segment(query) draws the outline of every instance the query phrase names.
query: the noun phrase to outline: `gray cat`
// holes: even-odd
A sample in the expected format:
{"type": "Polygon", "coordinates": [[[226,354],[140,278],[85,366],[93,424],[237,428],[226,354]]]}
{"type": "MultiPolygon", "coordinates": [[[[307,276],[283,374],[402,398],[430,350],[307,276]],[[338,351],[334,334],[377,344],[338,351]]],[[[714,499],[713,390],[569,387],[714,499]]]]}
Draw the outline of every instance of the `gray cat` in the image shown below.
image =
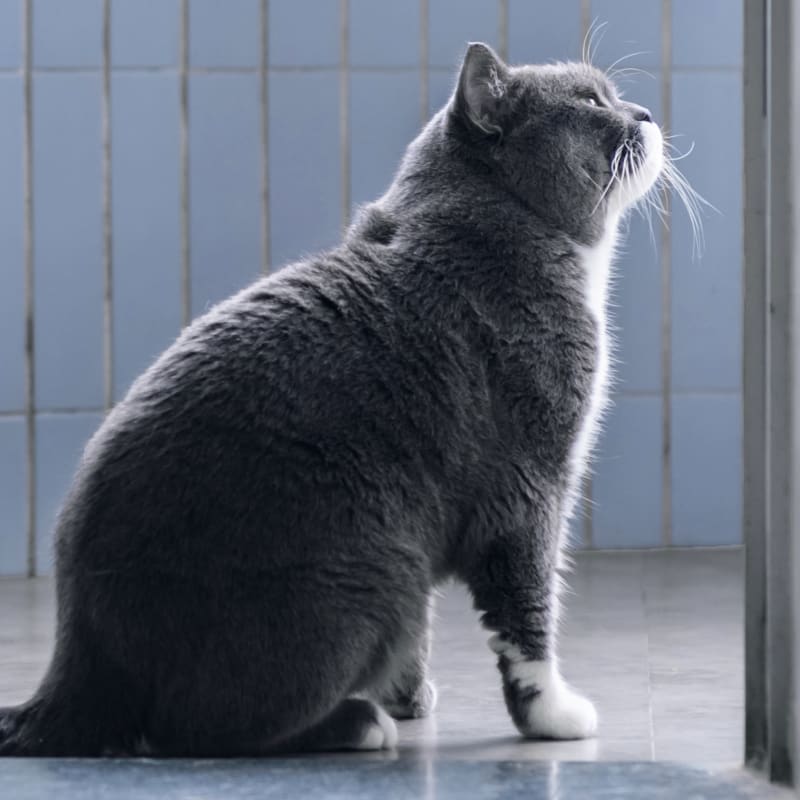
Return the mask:
{"type": "Polygon", "coordinates": [[[339,246],[257,282],[196,320],[138,380],[89,442],[60,515],[56,535],[58,616],[56,649],[48,672],[32,700],[0,712],[0,752],[4,755],[90,756],[147,753],[162,756],[232,756],[308,750],[393,748],[398,738],[394,718],[423,716],[433,708],[436,693],[426,676],[431,591],[449,576],[465,581],[492,637],[511,718],[524,737],[565,739],[593,736],[597,720],[594,706],[561,680],[555,652],[560,558],[579,483],[605,400],[608,371],[605,296],[620,215],[654,186],[664,164],[662,136],[646,108],[622,101],[605,74],[584,63],[508,67],[484,44],[470,45],[452,98],[410,146],[386,195],[363,209],[339,246]]]}

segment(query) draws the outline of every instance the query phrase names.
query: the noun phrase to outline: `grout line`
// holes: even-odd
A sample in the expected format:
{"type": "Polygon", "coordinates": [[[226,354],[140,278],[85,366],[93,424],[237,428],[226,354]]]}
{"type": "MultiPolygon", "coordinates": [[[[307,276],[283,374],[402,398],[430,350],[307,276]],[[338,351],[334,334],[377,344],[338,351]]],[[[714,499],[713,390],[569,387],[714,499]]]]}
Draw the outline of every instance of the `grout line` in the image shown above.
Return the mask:
{"type": "Polygon", "coordinates": [[[684,66],[672,64],[671,68],[673,73],[697,73],[720,72],[734,72],[743,73],[743,65],[726,65],[722,64],[718,65],[702,65],[692,66],[688,65],[684,66]]]}
{"type": "MultiPolygon", "coordinates": [[[[194,66],[187,69],[188,75],[254,75],[260,72],[260,65],[249,67],[223,66],[194,66]]],[[[687,74],[696,73],[700,74],[721,72],[740,73],[744,70],[742,65],[723,64],[713,65],[676,65],[671,69],[675,73],[687,74]]],[[[140,72],[174,74],[182,71],[180,65],[115,65],[110,68],[112,73],[140,72]]],[[[33,76],[48,74],[78,74],[93,75],[104,70],[102,65],[95,67],[80,67],[60,66],[31,68],[33,76]]],[[[268,71],[284,73],[333,72],[339,69],[339,64],[319,65],[286,65],[274,64],[268,66],[268,71]]],[[[382,73],[413,72],[417,68],[412,66],[376,65],[354,65],[349,68],[353,72],[375,72],[382,73]]],[[[0,76],[23,76],[24,69],[19,67],[0,67],[0,76]]],[[[455,61],[451,65],[433,64],[429,68],[438,71],[452,71],[455,66],[455,61]]],[[[643,64],[643,68],[660,69],[659,64],[643,64]]],[[[601,68],[609,65],[597,64],[601,68]]]]}
{"type": "MultiPolygon", "coordinates": [[[[665,188],[662,193],[665,212],[662,221],[661,254],[662,322],[661,330],[662,344],[661,360],[662,386],[662,542],[668,548],[672,543],[672,419],[672,362],[671,339],[672,330],[671,307],[671,234],[669,224],[671,209],[670,193],[665,188]]],[[[668,132],[671,126],[672,90],[671,70],[672,66],[672,0],[662,0],[661,76],[662,84],[662,128],[668,132]]]]}
{"type": "Polygon", "coordinates": [[[586,43],[587,36],[592,24],[591,9],[591,0],[580,0],[580,31],[581,51],[575,57],[582,61],[583,55],[583,47],[586,43]]]}
{"type": "Polygon", "coordinates": [[[572,557],[583,557],[584,553],[588,557],[598,557],[621,554],[640,554],[693,552],[744,551],[744,544],[725,544],[723,545],[678,545],[666,547],[662,546],[654,547],[650,546],[640,547],[611,548],[607,547],[588,550],[577,550],[572,553],[572,557]]]}
{"type": "MultiPolygon", "coordinates": [[[[591,469],[587,469],[582,480],[581,494],[584,501],[584,513],[582,517],[582,537],[584,548],[594,548],[594,511],[593,488],[593,474],[591,469]]],[[[581,0],[580,33],[579,42],[584,43],[588,34],[591,24],[589,0],[581,0]]],[[[575,54],[575,58],[580,60],[581,52],[575,54]]]]}
{"type": "Polygon", "coordinates": [[[341,193],[340,197],[342,229],[346,231],[350,221],[351,187],[350,138],[350,97],[349,86],[350,76],[349,53],[349,0],[340,0],[340,51],[339,74],[339,104],[340,166],[341,193]]]}
{"type": "MultiPolygon", "coordinates": [[[[674,397],[736,397],[742,395],[742,388],[714,389],[677,389],[671,388],[671,395],[674,397]]],[[[615,390],[610,393],[612,399],[623,397],[626,398],[662,398],[663,388],[652,390],[623,389],[621,390],[615,390]]]]}
{"type": "Polygon", "coordinates": [[[190,243],[189,146],[189,90],[188,85],[189,63],[189,0],[180,0],[181,22],[179,38],[180,64],[180,164],[181,186],[181,286],[182,308],[182,326],[188,325],[191,319],[191,247],[190,243]]]}
{"type": "Polygon", "coordinates": [[[644,620],[646,666],[647,674],[648,721],[650,744],[650,757],[651,761],[656,761],[656,745],[655,718],[653,700],[653,689],[650,634],[647,598],[647,583],[645,579],[645,557],[642,553],[640,557],[640,585],[642,609],[644,620]]]}
{"type": "Polygon", "coordinates": [[[113,253],[112,230],[112,180],[111,105],[110,67],[111,59],[111,0],[103,0],[103,65],[102,86],[103,198],[103,246],[104,268],[103,321],[104,384],[104,404],[106,411],[110,410],[114,401],[113,325],[113,253]]]}
{"type": "Polygon", "coordinates": [[[499,56],[503,61],[508,62],[509,56],[509,9],[508,0],[499,0],[498,11],[498,38],[499,56]]]}
{"type": "MultiPolygon", "coordinates": [[[[73,407],[35,407],[34,412],[38,414],[45,413],[79,413],[103,411],[103,406],[75,406],[73,407]]],[[[719,391],[697,391],[673,392],[673,396],[700,397],[741,397],[741,391],[735,390],[721,390],[719,391]]],[[[631,398],[660,399],[661,395],[660,390],[649,392],[625,392],[612,394],[612,402],[621,398],[631,398]]],[[[20,408],[0,409],[0,416],[24,416],[26,412],[25,407],[20,408]]]]}
{"type": "Polygon", "coordinates": [[[420,0],[420,120],[422,127],[427,123],[429,116],[429,72],[430,68],[429,61],[429,0],[420,0]]]}
{"type": "MultiPolygon", "coordinates": [[[[33,409],[32,413],[35,415],[66,415],[75,414],[102,413],[106,411],[105,406],[88,406],[84,407],[41,407],[33,409]]],[[[27,409],[18,410],[14,409],[10,410],[0,410],[0,418],[11,418],[24,417],[28,414],[27,409]]]]}
{"type": "Polygon", "coordinates": [[[24,117],[23,162],[24,229],[25,375],[26,465],[26,502],[27,576],[34,577],[37,573],[36,469],[35,359],[34,290],[34,220],[33,197],[33,123],[32,92],[32,55],[33,41],[32,26],[33,0],[23,0],[23,64],[24,117]]]}
{"type": "Polygon", "coordinates": [[[260,35],[261,39],[260,48],[260,108],[261,114],[260,121],[261,153],[261,231],[262,273],[269,273],[271,264],[270,221],[269,145],[269,34],[269,0],[261,0],[260,9],[260,35]]]}

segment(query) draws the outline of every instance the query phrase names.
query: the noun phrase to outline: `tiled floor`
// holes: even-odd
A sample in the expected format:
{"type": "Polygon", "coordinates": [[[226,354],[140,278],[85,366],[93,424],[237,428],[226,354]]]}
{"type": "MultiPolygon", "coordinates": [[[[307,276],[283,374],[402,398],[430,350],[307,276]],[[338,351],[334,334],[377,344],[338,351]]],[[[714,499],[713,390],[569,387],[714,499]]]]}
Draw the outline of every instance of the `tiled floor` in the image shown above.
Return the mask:
{"type": "Polygon", "coordinates": [[[602,725],[596,741],[530,744],[517,738],[504,709],[493,659],[485,643],[488,636],[477,624],[466,594],[459,588],[450,588],[440,604],[432,671],[441,692],[436,717],[404,726],[401,742],[413,746],[437,747],[438,752],[476,758],[595,760],[684,760],[708,766],[728,766],[740,763],[743,744],[743,625],[741,553],[735,550],[697,551],[687,551],[582,555],[570,580],[571,594],[564,598],[566,608],[561,643],[562,668],[569,681],[596,701],[602,725]]]}
{"type": "MultiPolygon", "coordinates": [[[[742,750],[742,554],[737,550],[687,551],[579,555],[571,583],[561,640],[562,667],[569,680],[596,701],[602,722],[598,739],[584,742],[548,743],[519,740],[506,713],[492,654],[465,593],[460,587],[447,587],[438,603],[432,672],[439,689],[439,706],[431,719],[401,723],[399,752],[246,762],[114,762],[0,761],[0,796],[85,798],[105,796],[98,785],[115,798],[151,796],[156,789],[161,799],[213,797],[221,793],[242,797],[511,797],[524,787],[529,797],[711,798],[768,797],[766,788],[738,771],[742,750]],[[692,769],[669,764],[623,763],[683,761],[692,769]],[[602,766],[576,762],[602,761],[602,766]]],[[[52,635],[52,589],[49,581],[0,580],[0,706],[23,700],[34,687],[46,663],[52,635]]]]}

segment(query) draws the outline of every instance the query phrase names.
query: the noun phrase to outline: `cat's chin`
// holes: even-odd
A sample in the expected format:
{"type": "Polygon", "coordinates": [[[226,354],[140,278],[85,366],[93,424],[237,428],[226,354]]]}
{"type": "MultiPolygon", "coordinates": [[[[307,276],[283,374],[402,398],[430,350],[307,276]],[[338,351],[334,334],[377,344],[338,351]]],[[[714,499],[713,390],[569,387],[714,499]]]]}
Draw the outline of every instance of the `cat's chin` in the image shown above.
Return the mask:
{"type": "Polygon", "coordinates": [[[624,211],[638,202],[652,189],[659,177],[664,165],[664,144],[660,128],[657,124],[650,122],[644,122],[640,124],[639,133],[642,146],[642,156],[639,160],[635,170],[621,182],[616,193],[616,206],[613,210],[619,212],[624,211]]]}

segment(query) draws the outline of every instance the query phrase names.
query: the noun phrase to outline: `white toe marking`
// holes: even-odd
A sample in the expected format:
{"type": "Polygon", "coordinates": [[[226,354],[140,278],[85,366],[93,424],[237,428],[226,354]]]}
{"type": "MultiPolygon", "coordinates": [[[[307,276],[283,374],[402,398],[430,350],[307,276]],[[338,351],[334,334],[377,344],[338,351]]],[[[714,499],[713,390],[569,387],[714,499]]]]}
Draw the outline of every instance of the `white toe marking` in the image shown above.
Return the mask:
{"type": "Polygon", "coordinates": [[[377,722],[368,727],[361,741],[355,749],[364,750],[392,749],[396,746],[398,739],[398,733],[396,725],[394,721],[383,709],[377,706],[377,722]]]}
{"type": "Polygon", "coordinates": [[[577,693],[566,684],[553,661],[520,661],[509,664],[509,678],[516,681],[522,686],[534,686],[541,692],[529,707],[523,734],[530,737],[561,739],[579,739],[591,737],[596,733],[598,720],[596,710],[590,701],[577,693]]]}
{"type": "Polygon", "coordinates": [[[490,648],[509,661],[507,678],[518,683],[522,687],[534,687],[540,692],[527,709],[527,719],[520,733],[531,738],[578,739],[591,737],[596,733],[598,720],[596,711],[592,703],[569,687],[560,675],[556,660],[538,661],[526,659],[517,646],[501,639],[496,633],[489,640],[490,648]]]}
{"type": "Polygon", "coordinates": [[[429,694],[429,700],[428,704],[430,713],[435,709],[438,701],[438,690],[435,684],[431,679],[426,679],[426,684],[429,694]]]}
{"type": "Polygon", "coordinates": [[[384,736],[384,732],[379,724],[371,724],[366,730],[361,740],[355,748],[359,750],[380,750],[383,746],[384,736]]]}
{"type": "Polygon", "coordinates": [[[384,738],[383,745],[384,749],[392,749],[397,745],[398,737],[397,727],[394,720],[379,706],[378,709],[378,722],[384,733],[384,738]]]}

